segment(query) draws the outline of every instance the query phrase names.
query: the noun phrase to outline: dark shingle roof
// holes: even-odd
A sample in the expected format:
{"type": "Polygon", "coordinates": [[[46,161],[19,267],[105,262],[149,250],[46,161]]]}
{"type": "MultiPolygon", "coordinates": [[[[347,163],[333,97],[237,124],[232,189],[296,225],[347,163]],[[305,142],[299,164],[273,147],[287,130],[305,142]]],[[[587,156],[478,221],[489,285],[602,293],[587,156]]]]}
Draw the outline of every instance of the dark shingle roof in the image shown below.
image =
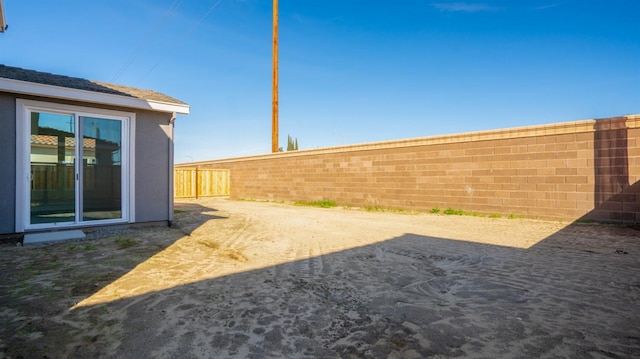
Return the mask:
{"type": "Polygon", "coordinates": [[[65,76],[8,66],[0,65],[0,78],[16,80],[81,90],[136,98],[146,100],[183,105],[187,105],[186,103],[171,97],[155,91],[113,84],[97,81],[65,76]]]}

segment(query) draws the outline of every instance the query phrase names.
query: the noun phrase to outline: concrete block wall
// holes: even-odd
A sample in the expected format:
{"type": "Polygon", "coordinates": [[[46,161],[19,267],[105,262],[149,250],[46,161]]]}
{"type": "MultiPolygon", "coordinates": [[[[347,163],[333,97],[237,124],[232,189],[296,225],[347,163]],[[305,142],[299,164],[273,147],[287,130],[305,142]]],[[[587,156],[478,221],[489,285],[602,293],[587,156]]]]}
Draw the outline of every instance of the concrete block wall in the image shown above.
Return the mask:
{"type": "Polygon", "coordinates": [[[450,208],[487,214],[519,215],[531,218],[572,220],[581,219],[636,223],[640,222],[640,114],[613,118],[562,123],[365,144],[191,163],[182,166],[209,168],[226,168],[231,170],[231,198],[304,201],[333,200],[339,204],[428,211],[436,207],[442,210],[450,208]]]}

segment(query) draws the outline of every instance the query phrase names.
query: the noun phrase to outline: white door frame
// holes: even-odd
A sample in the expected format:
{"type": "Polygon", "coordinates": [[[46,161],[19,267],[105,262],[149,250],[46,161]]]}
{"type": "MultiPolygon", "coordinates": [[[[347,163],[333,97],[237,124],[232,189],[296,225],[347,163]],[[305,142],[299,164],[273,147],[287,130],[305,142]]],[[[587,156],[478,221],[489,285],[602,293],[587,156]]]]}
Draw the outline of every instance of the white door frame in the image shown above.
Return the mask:
{"type": "MultiPolygon", "coordinates": [[[[129,112],[109,110],[95,108],[21,99],[16,99],[16,206],[15,219],[16,233],[32,230],[60,228],[68,228],[123,223],[130,223],[135,221],[135,150],[135,113],[129,112]],[[85,221],[79,220],[77,215],[75,222],[69,222],[30,224],[30,190],[31,176],[30,155],[31,111],[73,115],[76,119],[76,138],[81,138],[79,130],[79,116],[121,120],[123,125],[122,130],[121,183],[122,218],[112,219],[85,221]]],[[[80,208],[78,191],[82,188],[76,183],[75,189],[76,209],[80,208]]],[[[76,159],[80,150],[76,147],[76,159]]],[[[81,171],[76,167],[76,175],[81,171]]],[[[77,159],[76,163],[80,163],[77,159]]]]}

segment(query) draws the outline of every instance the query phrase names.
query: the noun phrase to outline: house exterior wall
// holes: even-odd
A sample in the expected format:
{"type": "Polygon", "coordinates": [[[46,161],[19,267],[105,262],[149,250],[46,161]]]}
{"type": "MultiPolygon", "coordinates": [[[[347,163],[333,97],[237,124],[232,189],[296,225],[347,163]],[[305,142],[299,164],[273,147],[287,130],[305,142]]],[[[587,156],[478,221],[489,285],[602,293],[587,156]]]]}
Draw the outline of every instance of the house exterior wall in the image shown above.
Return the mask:
{"type": "Polygon", "coordinates": [[[169,158],[170,142],[171,138],[170,121],[173,115],[169,113],[139,110],[110,106],[97,105],[83,102],[61,100],[0,92],[0,124],[3,128],[0,132],[0,158],[3,164],[3,172],[0,176],[0,234],[11,234],[15,232],[16,160],[16,98],[79,106],[136,113],[136,117],[134,133],[135,137],[135,223],[169,221],[169,183],[170,179],[169,158]]]}
{"type": "Polygon", "coordinates": [[[16,180],[15,176],[16,170],[16,116],[15,97],[0,92],[0,126],[3,128],[0,131],[0,160],[3,169],[0,175],[0,233],[10,233],[14,232],[15,224],[15,196],[16,180]]]}
{"type": "Polygon", "coordinates": [[[136,143],[135,194],[136,222],[161,221],[167,221],[169,217],[169,188],[171,168],[169,164],[171,131],[171,114],[144,111],[137,113],[135,141],[136,143]]]}
{"type": "Polygon", "coordinates": [[[640,222],[640,114],[608,119],[592,120],[405,140],[314,150],[298,151],[259,156],[185,164],[181,167],[219,168],[231,170],[231,198],[279,200],[333,200],[340,204],[426,211],[451,208],[487,214],[519,215],[531,218],[568,220],[585,219],[620,222],[640,222]]]}

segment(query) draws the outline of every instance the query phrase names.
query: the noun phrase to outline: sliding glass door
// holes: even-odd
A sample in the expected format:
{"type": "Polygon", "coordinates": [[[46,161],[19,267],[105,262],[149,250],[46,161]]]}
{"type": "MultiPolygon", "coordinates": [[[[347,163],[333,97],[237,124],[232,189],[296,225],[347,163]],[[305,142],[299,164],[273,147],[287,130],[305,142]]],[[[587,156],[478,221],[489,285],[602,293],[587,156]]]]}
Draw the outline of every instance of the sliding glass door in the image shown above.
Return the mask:
{"type": "Polygon", "coordinates": [[[83,136],[82,159],[82,191],[81,212],[83,221],[107,219],[116,219],[122,217],[122,180],[121,176],[122,136],[122,128],[121,121],[90,117],[80,117],[83,136]]]}
{"type": "Polygon", "coordinates": [[[30,155],[31,184],[30,189],[30,224],[66,222],[74,222],[76,218],[76,174],[75,165],[76,159],[75,132],[75,120],[73,115],[38,112],[31,112],[30,155]]]}
{"type": "Polygon", "coordinates": [[[22,197],[28,205],[24,210],[21,220],[25,229],[65,227],[96,222],[125,222],[128,218],[128,131],[129,117],[82,111],[65,111],[25,106],[21,131],[25,134],[22,138],[29,140],[24,159],[28,161],[22,168],[23,174],[28,183],[28,188],[22,197]]]}

